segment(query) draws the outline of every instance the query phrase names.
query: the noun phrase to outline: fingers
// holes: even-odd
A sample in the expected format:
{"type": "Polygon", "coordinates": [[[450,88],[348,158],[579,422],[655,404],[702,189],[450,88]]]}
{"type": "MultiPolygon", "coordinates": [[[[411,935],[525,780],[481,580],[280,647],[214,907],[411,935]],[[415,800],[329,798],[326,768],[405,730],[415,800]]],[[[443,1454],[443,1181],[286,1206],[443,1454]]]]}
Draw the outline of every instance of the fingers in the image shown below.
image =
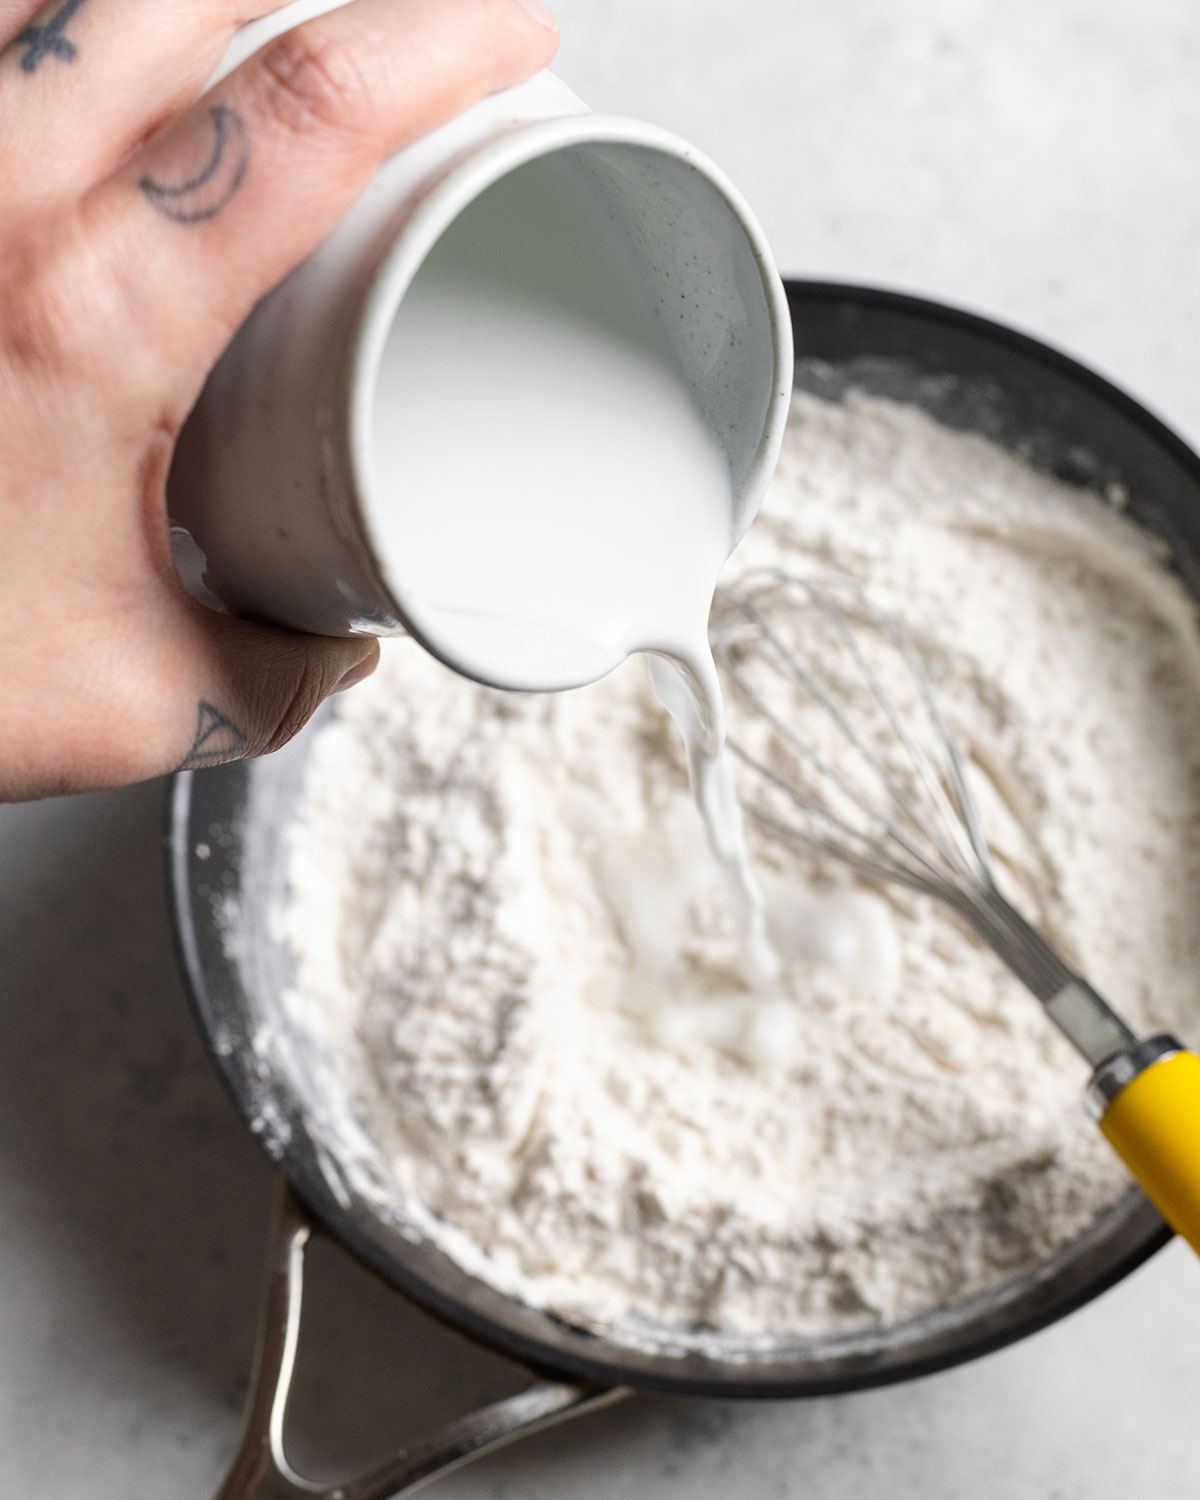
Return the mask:
{"type": "Polygon", "coordinates": [[[145,760],[128,779],[139,779],[168,770],[191,769],[273,751],[289,741],[330,694],[344,690],[372,673],[379,660],[379,644],[375,639],[318,637],[232,619],[188,601],[175,626],[144,645],[143,684],[154,683],[153,694],[141,693],[149,720],[144,746],[145,760]]]}
{"type": "Polygon", "coordinates": [[[283,0],[192,0],[171,4],[130,0],[51,0],[19,17],[10,4],[5,12],[12,28],[1,39],[8,44],[0,58],[0,176],[8,208],[83,190],[114,171],[144,138],[198,96],[239,23],[278,8],[283,0]]]}
{"type": "Polygon", "coordinates": [[[27,705],[40,716],[37,724],[23,723],[12,713],[0,725],[1,802],[127,784],[178,769],[197,768],[270,752],[290,740],[327,696],[370,674],[378,661],[378,642],[369,638],[332,639],[263,626],[215,614],[165,583],[158,600],[139,600],[139,607],[77,630],[75,652],[39,651],[35,640],[8,667],[13,706],[27,705]]]}
{"type": "Polygon", "coordinates": [[[146,337],[165,345],[164,329],[171,329],[172,356],[205,370],[254,303],[321,241],[365,186],[381,159],[491,92],[521,81],[546,64],[556,47],[556,32],[520,0],[360,0],[279,36],[201,100],[85,202],[91,223],[118,246],[118,261],[137,268],[137,316],[146,337]]]}

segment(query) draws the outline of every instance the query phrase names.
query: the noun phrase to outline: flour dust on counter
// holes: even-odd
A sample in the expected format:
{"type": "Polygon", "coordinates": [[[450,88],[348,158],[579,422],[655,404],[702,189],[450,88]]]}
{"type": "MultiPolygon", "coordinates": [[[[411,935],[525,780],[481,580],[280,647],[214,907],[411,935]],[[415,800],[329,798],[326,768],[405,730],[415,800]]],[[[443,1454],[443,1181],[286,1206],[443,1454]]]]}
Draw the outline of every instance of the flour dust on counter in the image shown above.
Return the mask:
{"type": "MultiPolygon", "coordinates": [[[[435,1240],[474,1274],[576,1323],[631,1338],[765,1340],[897,1321],[994,1286],[1054,1252],[1124,1190],[1123,1172],[1079,1107],[1082,1066],[1015,980],[951,915],[916,893],[878,887],[751,824],[746,833],[778,972],[747,974],[737,907],[696,815],[679,741],[636,659],[589,689],[543,697],[507,695],[469,684],[401,642],[315,739],[290,847],[290,903],[281,917],[297,962],[288,1020],[326,1059],[326,1124],[361,1193],[435,1240]]],[[[991,837],[1001,884],[1138,1027],[1196,1035],[1200,1001],[1200,638],[1191,601],[1167,569],[1160,545],[1095,495],[1038,473],[979,437],[943,428],[915,408],[853,393],[838,404],[797,396],[777,478],[727,577],[764,565],[851,578],[904,623],[930,667],[991,837]]],[[[759,728],[734,698],[727,706],[732,732],[751,743],[759,728]]]]}

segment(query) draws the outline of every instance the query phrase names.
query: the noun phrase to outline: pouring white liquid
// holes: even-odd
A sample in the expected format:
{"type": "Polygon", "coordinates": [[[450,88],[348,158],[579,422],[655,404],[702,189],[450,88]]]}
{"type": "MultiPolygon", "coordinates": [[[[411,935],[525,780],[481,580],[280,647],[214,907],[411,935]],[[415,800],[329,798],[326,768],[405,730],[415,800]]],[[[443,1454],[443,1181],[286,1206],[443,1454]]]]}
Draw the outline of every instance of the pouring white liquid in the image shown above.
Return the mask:
{"type": "Polygon", "coordinates": [[[713,849],[728,870],[743,915],[750,972],[771,971],[760,893],[748,863],[740,807],[725,757],[722,696],[706,632],[716,579],[734,541],[734,501],[727,457],[687,388],[665,333],[665,321],[688,310],[651,302],[647,279],[577,167],[561,154],[523,166],[470,205],[431,251],[400,306],[381,363],[375,400],[375,490],[382,499],[368,508],[375,542],[404,588],[414,626],[457,668],[481,680],[548,690],[600,677],[634,651],[651,652],[654,684],[684,737],[693,789],[713,849]],[[386,504],[395,493],[421,503],[386,504]]]}

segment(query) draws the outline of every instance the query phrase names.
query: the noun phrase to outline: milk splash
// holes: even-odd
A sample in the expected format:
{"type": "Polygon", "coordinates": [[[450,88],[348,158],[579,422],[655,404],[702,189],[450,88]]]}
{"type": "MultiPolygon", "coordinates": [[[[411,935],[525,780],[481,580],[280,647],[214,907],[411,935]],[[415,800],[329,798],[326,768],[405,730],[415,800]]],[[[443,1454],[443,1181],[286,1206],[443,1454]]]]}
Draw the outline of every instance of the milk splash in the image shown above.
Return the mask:
{"type": "Polygon", "coordinates": [[[742,810],[725,741],[723,697],[706,633],[699,634],[696,647],[687,657],[650,655],[650,675],[656,692],[675,722],[684,740],[692,791],[712,849],[725,870],[738,911],[743,941],[744,976],[751,984],[763,985],[777,976],[780,962],[768,937],[764,899],[749,858],[742,810]]]}

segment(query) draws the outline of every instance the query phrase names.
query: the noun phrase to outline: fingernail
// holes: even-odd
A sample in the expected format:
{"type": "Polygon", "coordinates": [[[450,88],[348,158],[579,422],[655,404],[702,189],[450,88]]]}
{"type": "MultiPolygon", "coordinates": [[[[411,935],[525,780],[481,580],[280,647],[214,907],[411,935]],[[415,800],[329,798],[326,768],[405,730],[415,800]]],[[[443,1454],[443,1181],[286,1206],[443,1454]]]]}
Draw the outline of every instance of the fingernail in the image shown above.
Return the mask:
{"type": "Polygon", "coordinates": [[[553,12],[539,0],[516,0],[520,5],[540,24],[553,31],[558,32],[558,22],[553,12]]]}
{"type": "Polygon", "coordinates": [[[378,663],[378,654],[372,654],[361,660],[349,669],[339,680],[333,689],[333,693],[340,693],[360,682],[373,673],[378,663]]]}

